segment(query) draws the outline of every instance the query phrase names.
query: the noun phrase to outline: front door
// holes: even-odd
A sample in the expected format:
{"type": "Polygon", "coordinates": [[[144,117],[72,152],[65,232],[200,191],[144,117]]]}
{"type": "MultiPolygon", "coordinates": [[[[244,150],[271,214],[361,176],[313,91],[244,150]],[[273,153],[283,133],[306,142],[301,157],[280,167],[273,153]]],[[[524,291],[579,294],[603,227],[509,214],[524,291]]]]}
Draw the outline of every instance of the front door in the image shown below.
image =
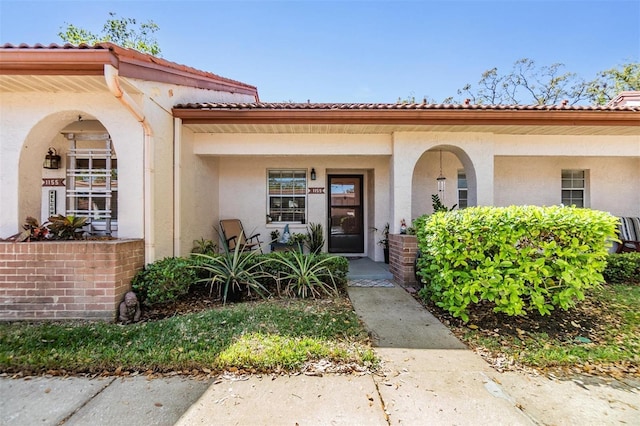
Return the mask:
{"type": "Polygon", "coordinates": [[[329,213],[329,230],[328,251],[334,253],[364,253],[364,248],[363,175],[328,175],[329,189],[328,195],[329,213]]]}

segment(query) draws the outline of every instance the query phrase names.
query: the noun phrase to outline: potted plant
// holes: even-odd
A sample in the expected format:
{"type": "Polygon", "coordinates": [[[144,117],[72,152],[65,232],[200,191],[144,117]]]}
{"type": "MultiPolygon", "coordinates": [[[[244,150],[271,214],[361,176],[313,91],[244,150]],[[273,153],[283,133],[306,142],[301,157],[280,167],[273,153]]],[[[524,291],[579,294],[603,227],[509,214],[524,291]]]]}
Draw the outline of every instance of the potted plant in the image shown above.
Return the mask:
{"type": "Polygon", "coordinates": [[[194,243],[191,253],[201,253],[199,254],[216,253],[217,251],[217,244],[212,240],[202,238],[198,240],[194,240],[193,245],[194,243]]]}
{"type": "Polygon", "coordinates": [[[296,233],[294,232],[291,236],[291,237],[287,243],[290,246],[294,246],[298,251],[302,253],[303,251],[304,245],[307,240],[307,234],[300,233],[296,233]]]}
{"type": "Polygon", "coordinates": [[[321,252],[323,248],[325,243],[322,224],[318,223],[310,223],[308,226],[307,243],[310,253],[317,254],[321,252]]]}
{"type": "MultiPolygon", "coordinates": [[[[382,236],[382,238],[377,242],[381,247],[382,245],[384,256],[384,262],[389,265],[389,230],[390,226],[389,223],[386,223],[385,226],[381,232],[382,236]]],[[[378,228],[373,228],[374,231],[378,232],[378,228]]]]}

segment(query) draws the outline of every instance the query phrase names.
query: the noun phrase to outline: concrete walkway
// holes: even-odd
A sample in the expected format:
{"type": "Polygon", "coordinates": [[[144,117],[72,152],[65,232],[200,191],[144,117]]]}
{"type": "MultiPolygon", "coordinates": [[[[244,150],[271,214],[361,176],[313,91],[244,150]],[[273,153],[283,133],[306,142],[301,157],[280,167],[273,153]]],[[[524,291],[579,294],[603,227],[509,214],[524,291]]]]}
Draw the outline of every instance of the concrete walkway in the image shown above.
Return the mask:
{"type": "Polygon", "coordinates": [[[151,380],[141,377],[121,379],[37,378],[30,380],[0,379],[0,425],[142,425],[387,425],[612,425],[617,424],[640,425],[640,384],[618,382],[603,384],[553,380],[519,373],[496,373],[478,356],[469,350],[404,290],[387,280],[353,279],[356,286],[349,287],[349,293],[356,311],[368,328],[376,344],[376,352],[384,361],[382,372],[376,375],[266,376],[199,381],[176,377],[151,380]]]}
{"type": "Polygon", "coordinates": [[[370,288],[349,288],[349,295],[356,311],[370,330],[378,353],[385,363],[383,376],[372,376],[391,424],[432,425],[498,424],[525,425],[533,423],[489,377],[493,372],[486,363],[462,344],[451,332],[414,300],[412,296],[400,287],[386,288],[374,287],[370,288]]]}

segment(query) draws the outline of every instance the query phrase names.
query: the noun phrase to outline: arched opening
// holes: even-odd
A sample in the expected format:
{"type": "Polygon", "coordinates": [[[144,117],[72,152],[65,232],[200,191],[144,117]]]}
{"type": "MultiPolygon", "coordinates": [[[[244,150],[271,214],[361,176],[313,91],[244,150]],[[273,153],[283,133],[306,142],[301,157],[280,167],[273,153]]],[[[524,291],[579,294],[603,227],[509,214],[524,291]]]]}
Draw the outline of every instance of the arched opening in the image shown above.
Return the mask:
{"type": "Polygon", "coordinates": [[[64,111],[48,116],[36,124],[29,133],[22,147],[19,163],[18,202],[18,220],[22,222],[29,215],[44,221],[51,216],[59,214],[89,217],[94,224],[88,231],[110,235],[117,235],[117,210],[118,202],[117,179],[117,159],[107,129],[95,118],[81,111],[64,111]],[[60,156],[60,163],[58,168],[43,163],[49,151],[53,152],[60,156]]]}
{"type": "Polygon", "coordinates": [[[444,205],[450,209],[454,204],[460,208],[477,205],[477,196],[476,173],[470,158],[461,148],[449,145],[438,145],[424,152],[418,160],[414,168],[412,179],[412,218],[416,218],[424,214],[433,213],[432,200],[432,195],[437,194],[444,205]]]}

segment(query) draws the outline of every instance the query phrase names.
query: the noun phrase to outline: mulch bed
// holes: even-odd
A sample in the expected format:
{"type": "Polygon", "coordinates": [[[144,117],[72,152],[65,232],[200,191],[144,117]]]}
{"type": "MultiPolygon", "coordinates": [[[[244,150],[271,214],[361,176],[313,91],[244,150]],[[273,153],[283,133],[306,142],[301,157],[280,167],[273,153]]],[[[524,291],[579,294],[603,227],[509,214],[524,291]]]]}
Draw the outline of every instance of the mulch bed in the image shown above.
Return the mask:
{"type": "Polygon", "coordinates": [[[161,304],[157,304],[150,307],[144,306],[142,308],[141,321],[155,321],[176,316],[199,312],[223,306],[222,299],[218,297],[217,291],[210,293],[209,289],[204,286],[195,286],[185,295],[180,297],[178,300],[161,304]]]}
{"type": "MultiPolygon", "coordinates": [[[[501,344],[508,344],[508,337],[524,338],[530,333],[546,333],[549,337],[567,344],[598,344],[607,339],[607,330],[619,322],[618,318],[607,314],[602,302],[591,299],[584,300],[576,307],[567,311],[562,310],[554,311],[552,315],[543,316],[538,313],[529,313],[526,317],[510,316],[492,311],[492,306],[486,303],[472,305],[469,309],[469,321],[465,323],[437,306],[432,302],[425,302],[415,293],[415,298],[457,336],[460,340],[465,341],[464,335],[471,329],[490,337],[495,338],[505,337],[501,344]]],[[[604,377],[612,377],[616,379],[632,379],[635,383],[640,376],[640,369],[636,362],[620,362],[603,364],[577,363],[570,366],[558,366],[538,368],[523,365],[505,354],[488,350],[482,347],[475,347],[471,342],[466,342],[472,349],[479,354],[491,365],[499,371],[529,371],[559,377],[581,376],[604,377]]]]}

